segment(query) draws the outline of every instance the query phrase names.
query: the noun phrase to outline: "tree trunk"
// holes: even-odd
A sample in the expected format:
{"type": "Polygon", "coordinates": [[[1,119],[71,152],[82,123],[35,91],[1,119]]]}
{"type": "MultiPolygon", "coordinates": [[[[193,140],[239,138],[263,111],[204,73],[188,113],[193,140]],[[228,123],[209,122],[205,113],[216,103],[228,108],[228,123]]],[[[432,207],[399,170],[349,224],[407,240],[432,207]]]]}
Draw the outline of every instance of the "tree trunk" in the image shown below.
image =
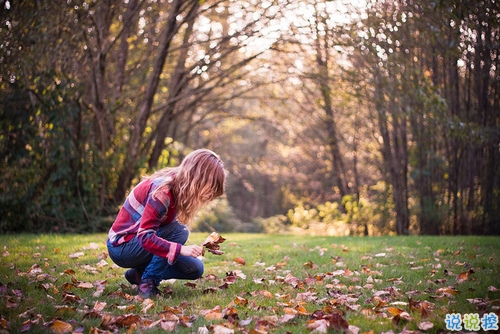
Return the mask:
{"type": "Polygon", "coordinates": [[[328,144],[330,149],[333,167],[332,169],[333,177],[338,188],[341,198],[350,193],[351,191],[347,179],[347,174],[340,147],[340,142],[336,123],[335,122],[335,115],[332,100],[332,90],[330,86],[332,84],[330,76],[329,60],[330,60],[328,41],[329,36],[326,33],[322,44],[321,36],[318,32],[318,37],[316,40],[316,51],[317,77],[318,84],[323,102],[323,107],[325,114],[325,126],[328,136],[328,144]]]}
{"type": "MultiPolygon", "coordinates": [[[[378,117],[378,124],[383,143],[382,144],[382,155],[384,160],[385,172],[389,178],[389,182],[392,186],[394,203],[396,214],[396,231],[398,235],[405,235],[409,233],[408,189],[407,188],[407,166],[408,160],[407,151],[406,118],[402,116],[397,106],[393,104],[388,106],[383,100],[388,84],[383,84],[382,75],[376,71],[375,76],[376,83],[375,88],[375,94],[377,97],[375,100],[375,107],[378,117]],[[392,129],[389,128],[388,119],[392,117],[392,129]],[[390,110],[390,115],[386,114],[386,110],[390,110]]],[[[397,96],[392,91],[390,96],[397,96]]]]}
{"type": "Polygon", "coordinates": [[[169,93],[168,102],[156,128],[155,141],[148,163],[149,168],[152,169],[156,168],[158,161],[165,146],[165,140],[168,135],[169,123],[173,118],[173,112],[180,96],[183,92],[189,82],[186,76],[186,64],[189,48],[189,40],[193,31],[193,27],[195,22],[194,16],[188,23],[184,36],[183,44],[178,58],[176,67],[172,76],[168,91],[169,93]]]}
{"type": "Polygon", "coordinates": [[[142,101],[139,106],[139,112],[137,117],[131,130],[131,134],[127,149],[127,161],[125,161],[124,166],[119,176],[116,191],[115,189],[114,199],[117,203],[123,200],[134,176],[137,167],[137,163],[139,156],[139,151],[143,136],[151,110],[155,94],[156,94],[164,64],[169,53],[171,42],[178,30],[179,26],[177,23],[177,16],[181,14],[182,0],[175,0],[172,4],[172,9],[168,18],[164,31],[164,35],[159,49],[159,53],[154,63],[152,72],[142,101]]]}

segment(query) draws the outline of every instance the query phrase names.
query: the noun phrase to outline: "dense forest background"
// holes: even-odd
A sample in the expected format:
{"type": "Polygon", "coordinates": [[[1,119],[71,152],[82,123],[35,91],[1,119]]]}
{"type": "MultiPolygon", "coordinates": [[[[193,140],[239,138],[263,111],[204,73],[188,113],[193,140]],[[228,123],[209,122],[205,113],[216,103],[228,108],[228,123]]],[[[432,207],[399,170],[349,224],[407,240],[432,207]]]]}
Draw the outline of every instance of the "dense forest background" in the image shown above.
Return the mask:
{"type": "Polygon", "coordinates": [[[0,0],[0,232],[106,232],[129,190],[145,173],[176,164],[193,149],[205,147],[216,151],[225,162],[228,173],[227,195],[201,211],[194,229],[203,230],[270,232],[300,230],[312,233],[366,235],[391,234],[500,234],[500,6],[497,0],[368,0],[360,6],[361,1],[319,0],[0,0]]]}

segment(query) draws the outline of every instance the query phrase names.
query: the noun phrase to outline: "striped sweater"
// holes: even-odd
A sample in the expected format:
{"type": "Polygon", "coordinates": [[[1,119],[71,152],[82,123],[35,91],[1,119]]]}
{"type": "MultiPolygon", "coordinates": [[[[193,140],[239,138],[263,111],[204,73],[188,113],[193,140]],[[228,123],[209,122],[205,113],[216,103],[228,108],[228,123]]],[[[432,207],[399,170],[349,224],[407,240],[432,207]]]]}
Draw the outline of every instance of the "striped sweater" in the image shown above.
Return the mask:
{"type": "Polygon", "coordinates": [[[147,179],[137,185],[131,192],[125,201],[109,231],[108,237],[112,245],[116,246],[129,241],[135,236],[144,249],[151,253],[168,259],[170,265],[175,262],[180,252],[182,245],[164,239],[156,235],[156,230],[161,226],[175,221],[176,217],[175,203],[170,192],[171,191],[158,192],[153,199],[152,192],[156,189],[162,180],[158,179],[155,180],[147,179]]]}

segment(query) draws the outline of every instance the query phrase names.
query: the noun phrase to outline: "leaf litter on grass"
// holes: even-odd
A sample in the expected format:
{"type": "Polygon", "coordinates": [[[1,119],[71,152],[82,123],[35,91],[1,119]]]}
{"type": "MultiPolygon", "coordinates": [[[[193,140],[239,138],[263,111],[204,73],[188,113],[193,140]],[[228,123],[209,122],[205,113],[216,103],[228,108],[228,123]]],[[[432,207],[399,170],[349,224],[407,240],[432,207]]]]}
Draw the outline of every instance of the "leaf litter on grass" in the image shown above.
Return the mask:
{"type": "MultiPolygon", "coordinates": [[[[162,287],[164,295],[157,299],[142,299],[129,285],[113,283],[111,288],[108,280],[120,282],[121,269],[107,262],[106,253],[91,243],[69,253],[57,248],[52,255],[57,258],[68,257],[61,266],[50,259],[50,254],[26,253],[22,256],[32,258],[34,263],[24,271],[13,262],[1,264],[10,269],[6,284],[0,281],[0,295],[3,301],[0,316],[0,329],[5,332],[28,332],[45,329],[53,333],[96,333],[146,331],[178,331],[205,333],[263,333],[282,332],[283,328],[292,333],[308,332],[313,333],[342,332],[346,333],[389,332],[419,333],[443,331],[445,314],[458,312],[499,313],[498,286],[490,285],[485,289],[476,288],[487,275],[495,275],[498,282],[498,260],[495,254],[482,254],[474,250],[461,257],[465,250],[427,250],[424,254],[404,253],[394,246],[358,252],[356,243],[307,246],[298,244],[285,248],[277,245],[269,250],[269,256],[255,260],[254,254],[248,252],[244,243],[232,241],[229,254],[220,261],[209,258],[210,264],[225,270],[221,273],[209,270],[202,279],[162,287]],[[174,297],[181,284],[193,298],[181,300],[174,297]],[[43,309],[34,304],[31,295],[40,296],[46,305],[43,309]],[[16,279],[26,279],[25,285],[16,284],[16,279]],[[459,305],[457,300],[467,301],[468,305],[459,305]],[[474,267],[477,259],[484,267],[474,267]],[[482,295],[476,295],[475,290],[481,290],[482,295]],[[197,302],[203,297],[206,303],[197,302]],[[463,299],[461,295],[474,296],[463,299]]],[[[223,240],[213,237],[210,241],[218,254],[223,240]]],[[[5,245],[2,257],[10,258],[12,251],[5,245]]]]}

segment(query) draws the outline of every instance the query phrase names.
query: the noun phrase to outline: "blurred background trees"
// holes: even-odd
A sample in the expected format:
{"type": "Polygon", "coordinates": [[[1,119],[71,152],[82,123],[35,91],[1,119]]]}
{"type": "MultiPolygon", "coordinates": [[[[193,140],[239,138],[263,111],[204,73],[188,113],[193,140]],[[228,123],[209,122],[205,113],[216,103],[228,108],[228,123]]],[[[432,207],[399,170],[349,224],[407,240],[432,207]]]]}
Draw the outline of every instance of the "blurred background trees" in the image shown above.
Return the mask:
{"type": "Polygon", "coordinates": [[[275,1],[201,0],[5,1],[0,1],[0,100],[0,228],[1,232],[44,231],[85,232],[107,231],[128,191],[141,177],[159,168],[178,164],[190,150],[206,146],[221,155],[228,171],[227,197],[204,209],[193,227],[199,230],[278,232],[300,230],[323,234],[500,234],[500,152],[499,7],[495,0],[479,1],[453,0],[415,1],[370,0],[364,4],[339,0],[275,1]]]}

